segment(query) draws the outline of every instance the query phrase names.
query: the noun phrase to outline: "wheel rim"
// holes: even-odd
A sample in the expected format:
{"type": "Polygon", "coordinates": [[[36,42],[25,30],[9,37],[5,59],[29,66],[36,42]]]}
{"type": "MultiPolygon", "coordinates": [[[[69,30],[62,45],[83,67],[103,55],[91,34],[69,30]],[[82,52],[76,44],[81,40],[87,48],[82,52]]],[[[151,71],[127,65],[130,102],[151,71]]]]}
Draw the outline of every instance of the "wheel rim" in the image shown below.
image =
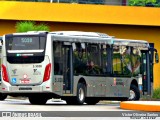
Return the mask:
{"type": "Polygon", "coordinates": [[[83,101],[84,97],[84,91],[81,87],[79,90],[79,100],[82,101],[83,101]]]}
{"type": "Polygon", "coordinates": [[[132,90],[130,90],[130,95],[129,100],[134,100],[134,99],[136,96],[135,92],[132,90]]]}

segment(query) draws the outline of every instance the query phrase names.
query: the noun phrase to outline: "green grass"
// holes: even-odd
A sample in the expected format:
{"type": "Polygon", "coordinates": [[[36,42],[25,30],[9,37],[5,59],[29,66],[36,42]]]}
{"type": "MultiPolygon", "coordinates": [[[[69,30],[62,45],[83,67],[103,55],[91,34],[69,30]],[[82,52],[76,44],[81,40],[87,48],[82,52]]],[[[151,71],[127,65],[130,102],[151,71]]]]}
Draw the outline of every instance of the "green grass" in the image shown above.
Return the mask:
{"type": "Polygon", "coordinates": [[[153,96],[152,97],[156,99],[160,99],[160,87],[156,89],[153,91],[153,96]]]}

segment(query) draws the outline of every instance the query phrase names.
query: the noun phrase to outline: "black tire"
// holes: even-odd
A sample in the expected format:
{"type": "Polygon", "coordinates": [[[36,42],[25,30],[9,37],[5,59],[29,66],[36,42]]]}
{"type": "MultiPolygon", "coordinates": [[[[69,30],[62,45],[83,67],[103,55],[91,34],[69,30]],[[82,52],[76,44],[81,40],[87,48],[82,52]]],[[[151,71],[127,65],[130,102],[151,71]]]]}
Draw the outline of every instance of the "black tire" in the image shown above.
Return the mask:
{"type": "Polygon", "coordinates": [[[132,84],[131,83],[130,91],[130,97],[127,99],[130,101],[136,101],[140,99],[140,92],[137,86],[136,86],[132,84]],[[131,96],[132,93],[134,95],[131,96]]]}
{"type": "Polygon", "coordinates": [[[85,103],[87,103],[89,105],[93,105],[97,104],[100,100],[95,98],[86,98],[85,103]]]}
{"type": "Polygon", "coordinates": [[[42,105],[46,104],[46,103],[48,99],[44,97],[33,96],[29,96],[29,102],[32,104],[38,105],[42,105]]]}
{"type": "Polygon", "coordinates": [[[0,101],[4,101],[7,97],[7,95],[2,93],[0,93],[0,101]]]}
{"type": "Polygon", "coordinates": [[[80,83],[78,83],[77,90],[77,96],[68,98],[67,100],[66,98],[66,103],[69,105],[83,105],[84,101],[85,101],[86,93],[86,88],[84,84],[80,83]]]}
{"type": "Polygon", "coordinates": [[[86,88],[84,84],[80,83],[78,83],[77,90],[77,94],[75,103],[78,105],[82,105],[85,101],[86,93],[86,88]]]}

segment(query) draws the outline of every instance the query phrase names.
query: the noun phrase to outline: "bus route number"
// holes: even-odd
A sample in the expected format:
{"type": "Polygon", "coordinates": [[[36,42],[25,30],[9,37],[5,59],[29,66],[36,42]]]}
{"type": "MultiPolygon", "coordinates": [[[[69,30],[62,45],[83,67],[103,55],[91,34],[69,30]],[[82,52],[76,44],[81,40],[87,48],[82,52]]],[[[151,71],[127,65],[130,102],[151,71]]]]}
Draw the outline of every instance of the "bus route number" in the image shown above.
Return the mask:
{"type": "Polygon", "coordinates": [[[21,42],[24,43],[32,43],[32,38],[21,38],[21,42]]]}

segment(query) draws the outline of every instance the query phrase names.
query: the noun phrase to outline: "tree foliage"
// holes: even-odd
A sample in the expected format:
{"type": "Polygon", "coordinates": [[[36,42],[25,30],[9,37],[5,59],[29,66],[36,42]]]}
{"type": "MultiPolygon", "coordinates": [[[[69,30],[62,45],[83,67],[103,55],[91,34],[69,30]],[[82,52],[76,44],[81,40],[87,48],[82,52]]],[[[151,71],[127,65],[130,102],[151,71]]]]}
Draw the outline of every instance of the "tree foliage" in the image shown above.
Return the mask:
{"type": "Polygon", "coordinates": [[[49,27],[47,25],[43,24],[36,24],[36,22],[32,21],[20,21],[22,22],[17,22],[16,25],[16,32],[20,32],[35,31],[50,31],[49,27]]]}
{"type": "Polygon", "coordinates": [[[152,97],[156,99],[160,99],[160,87],[156,89],[153,91],[153,96],[152,97]]]}
{"type": "Polygon", "coordinates": [[[132,6],[145,6],[152,7],[157,6],[160,4],[156,2],[158,1],[156,0],[129,0],[129,5],[132,6]]]}

